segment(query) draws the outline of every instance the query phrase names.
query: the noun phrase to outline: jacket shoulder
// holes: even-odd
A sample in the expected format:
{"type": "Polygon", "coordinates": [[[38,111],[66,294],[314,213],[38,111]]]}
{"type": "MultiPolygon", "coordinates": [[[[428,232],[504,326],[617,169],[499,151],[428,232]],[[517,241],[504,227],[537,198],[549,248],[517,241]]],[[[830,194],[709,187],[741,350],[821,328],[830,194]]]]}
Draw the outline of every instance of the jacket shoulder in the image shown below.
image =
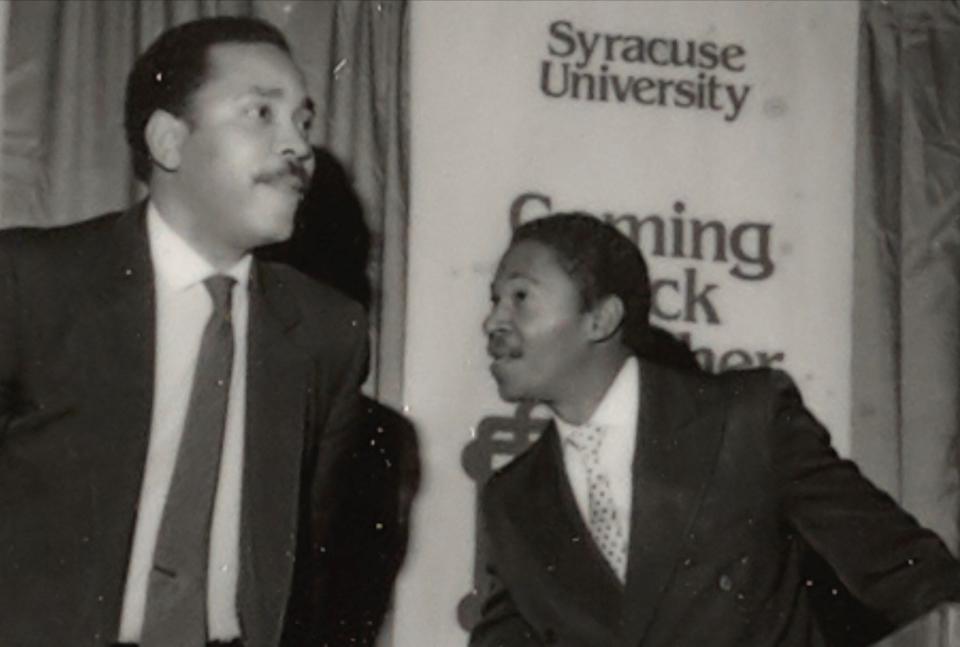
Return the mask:
{"type": "Polygon", "coordinates": [[[265,261],[258,261],[274,282],[294,298],[306,319],[313,321],[321,320],[326,322],[344,324],[348,328],[366,330],[366,316],[364,308],[357,302],[329,285],[308,276],[287,264],[265,261]]]}
{"type": "Polygon", "coordinates": [[[555,441],[556,430],[551,423],[535,442],[508,463],[496,469],[484,484],[481,497],[483,505],[500,505],[491,501],[500,501],[513,498],[513,493],[517,492],[521,495],[534,487],[542,487],[541,478],[543,464],[551,460],[553,451],[551,446],[555,441]]]}
{"type": "Polygon", "coordinates": [[[90,248],[97,248],[96,256],[102,255],[104,249],[99,246],[105,236],[109,236],[120,219],[128,212],[124,211],[116,211],[75,223],[47,228],[35,227],[17,227],[0,231],[0,253],[9,257],[27,259],[41,258],[53,260],[59,263],[70,259],[83,257],[90,248]],[[58,254],[62,251],[70,251],[68,255],[58,254]]]}
{"type": "Polygon", "coordinates": [[[336,374],[357,370],[364,372],[369,361],[368,321],[365,310],[360,304],[332,288],[286,265],[257,260],[258,278],[264,281],[266,290],[278,311],[287,312],[291,319],[298,321],[292,339],[307,354],[317,360],[322,360],[322,365],[336,374]]]}
{"type": "Polygon", "coordinates": [[[709,399],[717,399],[734,405],[739,402],[752,403],[773,399],[782,394],[798,393],[794,382],[788,373],[780,369],[765,367],[761,368],[731,370],[715,374],[706,372],[686,373],[682,379],[687,380],[688,386],[709,399]]]}

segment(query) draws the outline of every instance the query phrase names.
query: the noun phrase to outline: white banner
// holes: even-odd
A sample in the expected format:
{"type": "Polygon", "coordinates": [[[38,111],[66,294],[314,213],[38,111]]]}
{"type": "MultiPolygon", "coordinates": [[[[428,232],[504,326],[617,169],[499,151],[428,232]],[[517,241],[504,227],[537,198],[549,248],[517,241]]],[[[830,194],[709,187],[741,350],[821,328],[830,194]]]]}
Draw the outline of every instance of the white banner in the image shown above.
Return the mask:
{"type": "Polygon", "coordinates": [[[791,372],[813,411],[831,430],[841,452],[848,449],[855,75],[857,2],[533,2],[413,3],[411,29],[411,194],[410,277],[404,400],[420,434],[424,476],[410,553],[398,590],[393,643],[403,646],[463,644],[466,635],[457,620],[456,605],[472,586],[476,487],[461,465],[461,454],[485,417],[512,415],[512,408],[499,401],[489,375],[480,326],[488,307],[489,282],[514,224],[554,211],[582,210],[613,223],[637,242],[648,260],[654,285],[654,323],[686,337],[704,365],[714,370],[773,365],[791,372]]]}

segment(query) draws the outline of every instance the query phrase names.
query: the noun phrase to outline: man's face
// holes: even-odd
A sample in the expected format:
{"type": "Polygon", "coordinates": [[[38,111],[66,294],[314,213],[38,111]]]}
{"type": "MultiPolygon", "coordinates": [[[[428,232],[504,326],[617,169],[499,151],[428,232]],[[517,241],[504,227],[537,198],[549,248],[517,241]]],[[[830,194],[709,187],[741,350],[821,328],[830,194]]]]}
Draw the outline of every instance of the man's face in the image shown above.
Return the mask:
{"type": "Polygon", "coordinates": [[[500,396],[506,401],[535,400],[547,403],[562,401],[576,388],[576,376],[589,348],[588,325],[589,312],[584,311],[579,287],[559,263],[556,254],[548,245],[528,240],[513,245],[502,258],[491,288],[492,309],[484,322],[483,328],[488,337],[488,353],[493,359],[491,371],[498,385],[500,396]]]}
{"type": "Polygon", "coordinates": [[[203,248],[225,256],[242,254],[259,245],[286,240],[292,233],[294,213],[313,172],[313,152],[307,138],[314,112],[301,75],[287,54],[270,43],[226,43],[213,46],[208,52],[208,71],[205,81],[191,96],[184,120],[188,127],[180,148],[180,159],[174,184],[178,202],[185,210],[190,221],[190,237],[203,248]]]}

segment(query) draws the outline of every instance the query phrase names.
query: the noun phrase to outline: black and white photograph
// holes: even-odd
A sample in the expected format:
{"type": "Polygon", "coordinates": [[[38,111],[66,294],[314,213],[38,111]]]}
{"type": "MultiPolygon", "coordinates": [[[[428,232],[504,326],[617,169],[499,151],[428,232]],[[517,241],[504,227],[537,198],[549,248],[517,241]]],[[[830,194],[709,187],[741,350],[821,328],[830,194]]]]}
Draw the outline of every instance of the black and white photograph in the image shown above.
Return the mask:
{"type": "Polygon", "coordinates": [[[0,647],[960,647],[960,3],[956,0],[0,0],[0,647]]]}

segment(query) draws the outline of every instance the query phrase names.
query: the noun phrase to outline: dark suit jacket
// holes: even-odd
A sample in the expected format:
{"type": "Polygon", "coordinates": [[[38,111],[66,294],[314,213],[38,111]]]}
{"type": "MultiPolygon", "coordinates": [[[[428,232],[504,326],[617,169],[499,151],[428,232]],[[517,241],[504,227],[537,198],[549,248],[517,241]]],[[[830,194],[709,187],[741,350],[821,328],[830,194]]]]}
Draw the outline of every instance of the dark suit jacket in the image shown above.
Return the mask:
{"type": "Polygon", "coordinates": [[[682,372],[641,361],[641,406],[635,459],[628,573],[623,587],[602,558],[580,516],[563,469],[559,436],[552,425],[531,449],[491,478],[483,491],[482,516],[488,535],[492,587],[470,644],[476,647],[558,644],[567,647],[818,646],[826,643],[810,602],[802,558],[808,546],[822,556],[857,599],[897,627],[945,600],[960,596],[960,568],[940,540],[916,522],[831,448],[828,434],[803,405],[790,379],[781,372],[765,370],[736,372],[720,376],[682,372]]]}
{"type": "MultiPolygon", "coordinates": [[[[0,645],[15,647],[101,646],[116,639],[150,427],[154,374],[155,311],[153,278],[142,206],[55,230],[17,230],[0,233],[0,645]]],[[[359,387],[366,363],[366,323],[361,307],[284,266],[254,262],[251,279],[248,343],[247,404],[241,528],[241,569],[238,609],[248,647],[276,647],[283,633],[303,639],[309,631],[304,618],[291,615],[306,608],[320,621],[321,610],[308,608],[316,592],[294,591],[294,571],[300,582],[323,581],[312,571],[332,528],[327,510],[337,494],[332,469],[349,441],[359,407],[359,387]]]]}

